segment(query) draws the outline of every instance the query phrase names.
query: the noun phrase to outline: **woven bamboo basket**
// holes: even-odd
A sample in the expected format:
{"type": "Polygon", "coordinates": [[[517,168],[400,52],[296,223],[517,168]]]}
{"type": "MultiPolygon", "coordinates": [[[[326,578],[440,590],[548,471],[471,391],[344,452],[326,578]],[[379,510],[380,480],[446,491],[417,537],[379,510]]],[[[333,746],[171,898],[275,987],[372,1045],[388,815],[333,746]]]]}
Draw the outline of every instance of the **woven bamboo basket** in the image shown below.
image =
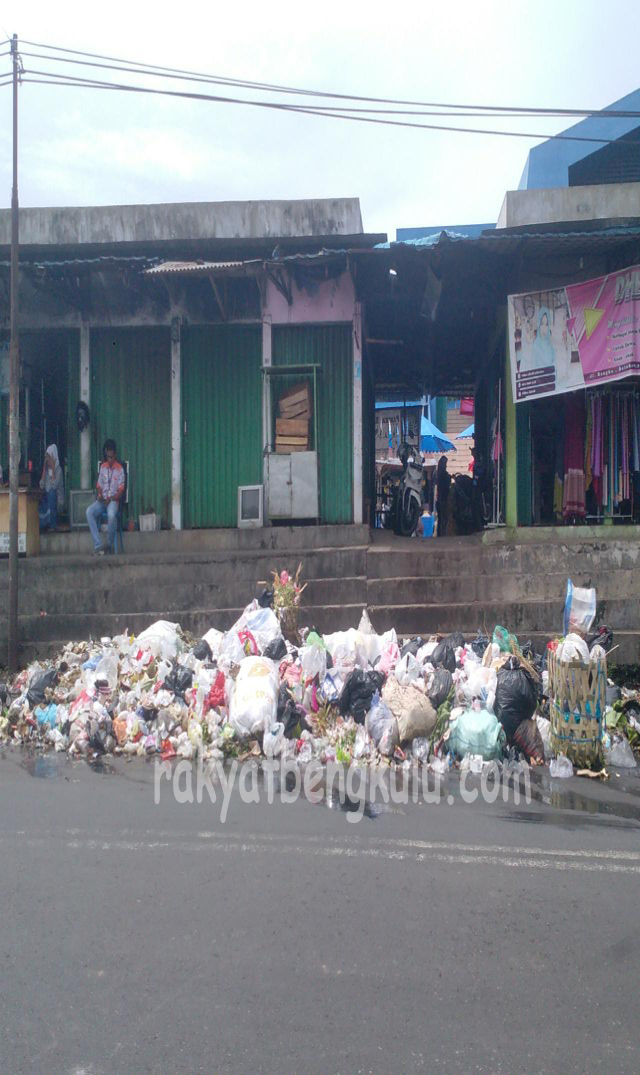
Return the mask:
{"type": "Polygon", "coordinates": [[[298,631],[299,605],[291,605],[293,606],[276,607],[276,612],[284,638],[294,645],[300,645],[300,637],[298,631]]]}
{"type": "Polygon", "coordinates": [[[585,768],[600,764],[602,760],[602,744],[606,698],[607,671],[606,658],[599,659],[587,665],[579,661],[566,662],[558,661],[555,651],[548,651],[547,658],[549,681],[551,728],[551,744],[554,754],[564,754],[576,765],[585,768]]]}

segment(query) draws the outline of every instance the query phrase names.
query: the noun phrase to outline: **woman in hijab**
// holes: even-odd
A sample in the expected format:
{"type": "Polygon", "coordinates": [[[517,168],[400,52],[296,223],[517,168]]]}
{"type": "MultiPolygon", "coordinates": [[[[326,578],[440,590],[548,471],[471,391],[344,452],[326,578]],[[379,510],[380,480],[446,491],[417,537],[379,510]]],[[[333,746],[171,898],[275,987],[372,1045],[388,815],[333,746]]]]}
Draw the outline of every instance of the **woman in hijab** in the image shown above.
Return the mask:
{"type": "Polygon", "coordinates": [[[532,353],[533,369],[555,367],[556,361],[556,353],[551,337],[551,320],[548,308],[543,306],[539,310],[537,334],[533,344],[532,353]]]}
{"type": "Polygon", "coordinates": [[[437,531],[437,536],[445,536],[448,528],[448,519],[449,493],[451,485],[451,476],[447,470],[447,458],[444,454],[440,459],[438,463],[436,475],[437,509],[438,518],[437,531]]]}
{"type": "Polygon", "coordinates": [[[40,507],[40,530],[56,530],[58,510],[62,509],[64,502],[64,485],[62,471],[59,460],[57,446],[53,444],[48,447],[44,461],[40,485],[43,495],[40,507]]]}

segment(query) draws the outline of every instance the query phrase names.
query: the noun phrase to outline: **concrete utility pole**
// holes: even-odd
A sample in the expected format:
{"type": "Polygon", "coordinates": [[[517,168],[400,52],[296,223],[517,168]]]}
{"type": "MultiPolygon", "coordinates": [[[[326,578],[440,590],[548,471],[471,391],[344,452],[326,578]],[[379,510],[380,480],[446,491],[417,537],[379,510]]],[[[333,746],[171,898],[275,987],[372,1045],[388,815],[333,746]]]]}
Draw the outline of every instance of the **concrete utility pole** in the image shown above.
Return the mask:
{"type": "Polygon", "coordinates": [[[16,671],[18,664],[18,510],[19,488],[19,352],[18,329],[19,222],[18,185],[18,84],[19,64],[17,35],[13,35],[11,43],[11,53],[13,69],[13,178],[11,208],[11,275],[10,298],[10,390],[9,445],[10,512],[9,525],[9,603],[8,666],[11,671],[16,671]]]}

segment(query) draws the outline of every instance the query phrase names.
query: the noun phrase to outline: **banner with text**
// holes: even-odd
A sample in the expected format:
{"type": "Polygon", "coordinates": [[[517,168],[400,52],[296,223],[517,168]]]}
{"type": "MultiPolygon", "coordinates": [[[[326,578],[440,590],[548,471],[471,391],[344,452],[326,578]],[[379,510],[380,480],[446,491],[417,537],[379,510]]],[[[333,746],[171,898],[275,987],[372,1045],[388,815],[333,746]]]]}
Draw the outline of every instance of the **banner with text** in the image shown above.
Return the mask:
{"type": "Polygon", "coordinates": [[[568,392],[640,373],[640,266],[634,266],[596,279],[560,288],[508,297],[510,356],[514,402],[521,402],[529,399],[568,392]]]}

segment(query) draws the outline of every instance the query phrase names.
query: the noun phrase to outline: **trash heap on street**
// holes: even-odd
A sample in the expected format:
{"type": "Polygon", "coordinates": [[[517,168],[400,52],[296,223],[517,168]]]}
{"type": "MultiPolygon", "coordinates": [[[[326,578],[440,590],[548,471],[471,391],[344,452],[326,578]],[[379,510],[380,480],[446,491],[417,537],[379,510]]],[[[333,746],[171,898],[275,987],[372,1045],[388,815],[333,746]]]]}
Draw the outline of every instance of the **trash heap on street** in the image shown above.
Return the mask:
{"type": "Polygon", "coordinates": [[[551,640],[544,655],[537,655],[502,626],[469,642],[460,631],[441,638],[398,640],[394,628],[378,635],[364,610],[358,627],[322,636],[314,630],[297,631],[297,614],[303,589],[297,576],[274,575],[274,588],[250,604],[229,631],[209,630],[202,639],[193,640],[177,624],[159,620],[136,637],[129,635],[67,644],[54,660],[32,664],[7,685],[0,685],[0,739],[90,757],[102,754],[214,759],[260,757],[379,766],[420,764],[440,773],[454,767],[481,772],[485,763],[508,758],[539,766],[551,762],[551,775],[571,775],[575,769],[603,771],[605,765],[635,767],[634,749],[640,749],[640,692],[616,689],[606,679],[606,653],[613,641],[608,627],[589,637],[595,614],[595,593],[585,614],[580,602],[586,591],[568,588],[564,638],[551,640]]]}

